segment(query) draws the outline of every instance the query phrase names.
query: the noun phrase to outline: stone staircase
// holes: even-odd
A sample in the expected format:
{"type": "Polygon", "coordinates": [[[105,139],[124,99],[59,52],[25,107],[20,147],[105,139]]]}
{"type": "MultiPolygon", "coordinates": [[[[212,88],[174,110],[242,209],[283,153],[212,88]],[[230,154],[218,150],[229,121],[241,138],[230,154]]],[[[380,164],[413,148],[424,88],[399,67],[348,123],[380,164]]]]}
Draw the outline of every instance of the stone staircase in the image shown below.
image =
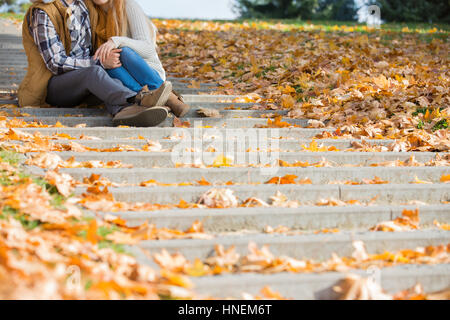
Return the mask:
{"type": "MultiPolygon", "coordinates": [[[[426,162],[435,158],[435,153],[355,152],[336,151],[320,152],[305,152],[301,145],[311,145],[315,135],[331,129],[307,129],[305,120],[283,119],[296,127],[277,129],[280,138],[276,140],[278,145],[279,159],[292,163],[296,161],[316,163],[325,159],[333,163],[334,167],[280,167],[275,174],[268,175],[258,166],[250,166],[211,168],[177,168],[170,152],[55,152],[65,159],[73,157],[78,161],[101,160],[106,161],[117,160],[133,165],[133,169],[61,169],[79,181],[95,173],[121,184],[134,185],[152,179],[165,184],[199,181],[204,177],[210,183],[233,181],[234,185],[215,187],[231,189],[241,201],[254,196],[268,203],[278,190],[292,200],[299,200],[303,205],[297,208],[250,208],[167,210],[147,212],[103,213],[118,215],[133,225],[149,222],[159,227],[186,229],[196,220],[202,221],[206,232],[216,237],[206,240],[179,240],[147,241],[129,249],[144,263],[155,265],[142,249],[155,253],[165,249],[172,253],[180,252],[188,259],[204,259],[211,255],[217,243],[226,247],[235,246],[238,253],[246,255],[249,242],[254,242],[260,246],[268,244],[273,255],[322,260],[331,258],[332,253],[342,256],[352,256],[354,240],[363,240],[369,253],[378,253],[449,243],[450,233],[433,227],[433,220],[450,224],[450,192],[450,184],[440,184],[440,177],[450,174],[450,167],[370,167],[371,164],[396,160],[407,161],[413,155],[417,161],[426,162]],[[378,223],[399,217],[404,209],[413,210],[420,207],[421,230],[409,232],[373,232],[367,231],[378,223]],[[312,185],[269,185],[264,183],[272,177],[289,175],[312,179],[312,185]],[[370,206],[313,206],[318,200],[331,198],[346,201],[375,202],[370,206]],[[391,183],[382,185],[330,185],[331,181],[372,179],[376,176],[391,183]],[[299,235],[266,234],[262,231],[267,226],[276,227],[281,225],[303,232],[299,235]],[[313,231],[338,228],[340,233],[317,234],[313,231]],[[411,184],[415,176],[434,184],[411,184]],[[407,205],[414,200],[428,205],[407,205]]],[[[169,138],[177,131],[189,136],[214,135],[209,130],[215,129],[215,134],[225,136],[230,129],[250,129],[269,137],[267,128],[254,129],[255,125],[265,126],[268,120],[261,117],[274,111],[249,110],[253,104],[231,103],[237,97],[208,95],[214,85],[202,85],[199,89],[187,88],[192,80],[170,77],[176,88],[194,108],[183,121],[190,121],[191,128],[172,128],[173,119],[168,119],[158,128],[111,128],[111,117],[102,109],[45,109],[29,108],[19,109],[25,121],[39,121],[45,124],[60,123],[71,128],[20,128],[23,132],[47,134],[64,133],[72,137],[93,136],[100,140],[70,140],[86,147],[104,149],[125,145],[140,148],[147,142],[141,138],[160,142],[163,149],[170,150],[180,144],[179,140],[169,138]],[[197,107],[213,108],[220,112],[221,118],[201,118],[196,112],[197,107]],[[80,124],[87,124],[82,128],[74,128],[80,124]]],[[[256,293],[266,285],[288,297],[298,299],[315,299],[331,297],[330,289],[345,273],[331,272],[316,274],[234,274],[193,279],[198,293],[220,297],[240,297],[242,292],[256,293]]],[[[404,265],[381,269],[381,285],[387,292],[394,293],[421,283],[426,291],[437,291],[450,287],[450,265],[404,265]]],[[[213,186],[146,187],[123,186],[109,189],[117,200],[129,202],[146,202],[162,204],[178,204],[181,199],[194,203],[213,186]]],[[[0,38],[0,93],[14,92],[25,73],[26,59],[18,36],[2,34],[0,38]]],[[[326,146],[344,150],[351,147],[353,140],[318,140],[326,146]]],[[[192,149],[198,145],[204,152],[211,142],[197,140],[192,142],[192,149]]],[[[386,145],[392,142],[388,140],[368,140],[371,144],[386,145]]],[[[0,104],[14,104],[13,99],[0,99],[0,104]]],[[[357,270],[351,272],[368,277],[368,271],[357,270]]],[[[16,109],[0,108],[13,116],[16,109]]],[[[76,195],[85,192],[85,188],[76,188],[76,195]]],[[[252,152],[245,152],[241,155],[247,160],[252,152]]],[[[62,138],[53,143],[69,143],[62,138]]],[[[41,169],[29,168],[39,174],[41,169]]],[[[282,116],[287,112],[275,111],[282,116]]]]}

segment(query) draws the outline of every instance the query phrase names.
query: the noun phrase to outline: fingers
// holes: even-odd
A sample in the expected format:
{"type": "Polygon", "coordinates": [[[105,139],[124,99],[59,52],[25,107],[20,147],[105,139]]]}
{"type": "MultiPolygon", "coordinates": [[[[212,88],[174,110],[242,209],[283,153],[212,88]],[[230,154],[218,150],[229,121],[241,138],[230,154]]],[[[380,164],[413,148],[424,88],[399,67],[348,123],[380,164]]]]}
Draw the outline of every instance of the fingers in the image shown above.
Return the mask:
{"type": "Polygon", "coordinates": [[[108,56],[106,49],[107,48],[105,48],[102,53],[102,58],[105,62],[108,56]]]}
{"type": "MultiPolygon", "coordinates": [[[[113,53],[119,54],[121,51],[122,53],[122,49],[117,49],[111,44],[105,43],[99,47],[94,55],[94,60],[99,59],[102,64],[106,62],[110,54],[113,53]]],[[[120,54],[118,57],[115,56],[114,58],[120,58],[120,54]]]]}
{"type": "Polygon", "coordinates": [[[105,51],[105,49],[103,46],[99,51],[99,55],[98,53],[99,58],[102,63],[106,61],[105,54],[104,55],[105,51]]]}
{"type": "Polygon", "coordinates": [[[99,47],[96,51],[94,55],[94,60],[95,60],[99,59],[99,55],[101,51],[101,47],[99,47]]]}

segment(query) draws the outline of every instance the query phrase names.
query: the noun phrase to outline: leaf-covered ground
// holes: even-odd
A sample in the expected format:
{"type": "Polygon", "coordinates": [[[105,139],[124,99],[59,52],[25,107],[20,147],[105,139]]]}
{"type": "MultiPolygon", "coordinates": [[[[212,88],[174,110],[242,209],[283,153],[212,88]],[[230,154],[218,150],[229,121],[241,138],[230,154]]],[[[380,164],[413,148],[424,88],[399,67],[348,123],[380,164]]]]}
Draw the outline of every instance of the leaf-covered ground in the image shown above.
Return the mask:
{"type": "MultiPolygon", "coordinates": [[[[301,203],[276,192],[269,203],[257,198],[241,199],[226,187],[240,183],[232,181],[219,184],[205,177],[197,181],[180,181],[175,184],[167,184],[152,180],[139,182],[141,187],[196,186],[212,186],[196,203],[184,202],[162,205],[154,203],[128,203],[116,200],[109,189],[120,185],[94,173],[80,182],[60,172],[59,168],[129,168],[133,166],[116,160],[108,162],[64,160],[53,152],[63,151],[86,152],[171,152],[162,148],[160,142],[147,140],[140,146],[119,145],[106,149],[88,148],[83,141],[100,139],[86,136],[74,137],[65,134],[47,135],[26,133],[17,128],[65,127],[60,123],[50,126],[20,118],[30,116],[12,106],[3,106],[11,110],[16,118],[11,120],[8,112],[0,115],[0,299],[114,299],[205,298],[196,295],[189,277],[251,272],[270,274],[283,272],[302,273],[342,271],[406,264],[441,264],[449,262],[449,246],[414,248],[374,255],[367,253],[363,243],[355,242],[353,255],[348,257],[333,256],[325,261],[274,256],[268,247],[259,248],[250,243],[248,255],[238,255],[233,248],[216,247],[216,254],[205,260],[188,261],[180,254],[171,255],[164,251],[152,256],[162,271],[156,271],[140,264],[127,251],[127,247],[143,240],[180,239],[208,239],[216,237],[204,231],[202,223],[197,221],[187,230],[173,230],[145,224],[130,229],[122,219],[111,215],[92,217],[84,215],[83,209],[93,212],[155,211],[170,209],[207,209],[249,207],[297,208],[303,205],[328,206],[373,205],[377,199],[365,203],[355,200],[322,199],[316,203],[301,203]],[[43,177],[29,175],[18,163],[18,154],[33,153],[25,163],[48,170],[43,177]],[[85,187],[87,192],[77,197],[73,196],[74,187],[85,187]],[[69,140],[63,143],[54,140],[69,140]]],[[[449,58],[448,29],[404,26],[373,31],[363,26],[299,23],[247,22],[234,23],[168,20],[155,20],[160,32],[159,41],[163,63],[169,72],[198,79],[190,84],[195,89],[202,82],[219,82],[217,93],[245,95],[233,102],[252,102],[255,109],[288,109],[290,117],[310,119],[309,126],[316,128],[335,127],[333,134],[325,131],[303,149],[307,152],[338,152],[337,147],[321,145],[320,138],[349,138],[396,139],[390,146],[371,145],[366,142],[354,144],[348,151],[449,151],[449,58]]],[[[375,284],[351,275],[336,289],[347,299],[448,299],[448,292],[428,296],[419,285],[396,295],[387,295],[375,284]]],[[[421,228],[419,211],[404,210],[402,217],[374,225],[369,231],[378,232],[412,231],[421,228]]],[[[375,163],[371,166],[449,166],[450,157],[437,155],[435,159],[422,164],[412,156],[409,160],[375,163]]],[[[310,185],[316,182],[291,175],[269,177],[262,183],[310,185]]],[[[279,161],[279,167],[332,167],[333,163],[324,159],[317,163],[279,161]]],[[[283,226],[267,226],[263,232],[270,234],[298,235],[302,233],[283,226]]],[[[361,181],[329,181],[329,184],[387,184],[391,182],[375,177],[361,181]]],[[[284,299],[269,288],[264,288],[259,296],[243,295],[249,299],[284,299]]],[[[236,166],[222,154],[208,167],[215,168],[236,166]]],[[[290,127],[279,117],[272,117],[265,127],[290,127]]],[[[435,220],[433,228],[449,231],[449,225],[435,220]]],[[[411,176],[411,183],[427,184],[431,182],[411,176]]],[[[338,229],[322,229],[314,233],[339,233],[338,229]]],[[[444,174],[439,181],[448,184],[450,177],[444,174]]],[[[130,140],[146,140],[141,137],[129,137],[130,140]]],[[[198,168],[205,168],[205,164],[194,164],[198,168]]],[[[174,126],[191,126],[188,122],[174,126]]],[[[176,167],[193,166],[178,163],[176,167]]]]}
{"type": "MultiPolygon", "coordinates": [[[[17,163],[17,155],[2,150],[0,161],[0,299],[148,299],[171,298],[192,298],[196,296],[189,290],[191,282],[183,276],[168,272],[159,273],[144,265],[139,264],[134,257],[128,254],[125,245],[164,236],[166,238],[183,237],[186,233],[176,230],[159,230],[152,226],[145,225],[135,228],[126,227],[124,221],[112,216],[100,217],[86,216],[71,198],[71,176],[49,171],[44,178],[27,174],[17,163]]],[[[198,231],[194,225],[187,233],[193,234],[198,231]]]]}
{"type": "MultiPolygon", "coordinates": [[[[411,28],[372,30],[364,26],[340,25],[291,24],[260,22],[229,23],[169,20],[155,20],[160,32],[159,42],[163,64],[169,72],[203,81],[212,81],[220,83],[218,93],[248,95],[234,102],[254,102],[257,109],[288,109],[292,118],[314,119],[310,126],[317,127],[331,126],[339,130],[322,138],[363,137],[381,139],[398,139],[395,149],[399,151],[449,151],[450,139],[448,128],[450,118],[449,99],[450,69],[448,31],[441,29],[417,29],[411,28]]],[[[198,84],[193,81],[192,88],[198,84]]]]}

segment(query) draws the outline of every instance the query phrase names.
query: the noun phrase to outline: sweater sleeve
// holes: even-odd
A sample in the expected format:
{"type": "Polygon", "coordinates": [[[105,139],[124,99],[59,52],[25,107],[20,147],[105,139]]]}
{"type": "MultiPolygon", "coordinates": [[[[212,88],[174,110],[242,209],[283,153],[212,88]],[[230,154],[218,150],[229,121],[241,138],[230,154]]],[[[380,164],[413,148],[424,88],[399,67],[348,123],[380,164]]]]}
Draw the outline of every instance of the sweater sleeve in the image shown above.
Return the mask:
{"type": "Polygon", "coordinates": [[[144,13],[142,8],[133,0],[127,0],[126,9],[128,17],[130,32],[132,38],[124,37],[112,37],[112,41],[116,44],[117,47],[129,47],[138,53],[141,57],[145,59],[153,57],[157,54],[156,48],[155,35],[152,35],[149,25],[149,19],[144,13]]]}

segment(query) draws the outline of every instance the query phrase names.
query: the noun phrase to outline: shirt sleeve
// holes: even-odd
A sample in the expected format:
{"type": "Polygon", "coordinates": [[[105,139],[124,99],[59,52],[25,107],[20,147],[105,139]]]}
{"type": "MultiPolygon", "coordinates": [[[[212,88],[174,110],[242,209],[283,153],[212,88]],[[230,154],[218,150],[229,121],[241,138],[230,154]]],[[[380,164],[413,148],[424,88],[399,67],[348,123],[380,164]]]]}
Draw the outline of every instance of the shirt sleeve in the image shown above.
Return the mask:
{"type": "Polygon", "coordinates": [[[88,59],[83,59],[75,58],[71,56],[67,56],[64,46],[52,22],[47,14],[42,10],[38,9],[33,12],[33,34],[34,40],[40,51],[42,57],[48,69],[55,75],[63,74],[70,71],[88,67],[99,64],[91,57],[88,59]]]}

